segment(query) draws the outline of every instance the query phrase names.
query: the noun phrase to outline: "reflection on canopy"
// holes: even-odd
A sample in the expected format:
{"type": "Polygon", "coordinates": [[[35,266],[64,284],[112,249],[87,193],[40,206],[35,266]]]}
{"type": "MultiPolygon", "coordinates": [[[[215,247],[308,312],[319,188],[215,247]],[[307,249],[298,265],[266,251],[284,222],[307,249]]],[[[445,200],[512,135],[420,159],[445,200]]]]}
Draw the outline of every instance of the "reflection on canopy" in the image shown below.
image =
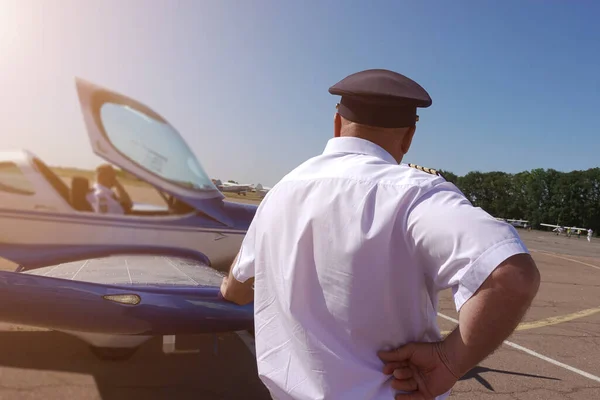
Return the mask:
{"type": "Polygon", "coordinates": [[[185,142],[176,130],[167,124],[156,120],[128,106],[111,103],[104,103],[100,110],[101,119],[108,139],[117,150],[132,161],[139,165],[147,171],[176,184],[194,190],[217,190],[217,189],[185,142]]]}

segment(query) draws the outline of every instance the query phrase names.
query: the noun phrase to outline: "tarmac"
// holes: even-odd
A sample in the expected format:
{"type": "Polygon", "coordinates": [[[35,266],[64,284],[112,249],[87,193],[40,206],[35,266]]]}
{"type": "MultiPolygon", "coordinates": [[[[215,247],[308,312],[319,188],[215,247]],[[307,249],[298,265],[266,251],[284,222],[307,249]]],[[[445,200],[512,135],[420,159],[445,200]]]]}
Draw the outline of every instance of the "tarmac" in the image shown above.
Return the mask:
{"type": "MultiPolygon", "coordinates": [[[[92,354],[85,343],[66,334],[18,326],[0,325],[0,399],[134,399],[268,399],[269,395],[257,376],[255,360],[244,341],[234,333],[177,337],[178,354],[164,354],[160,337],[148,342],[128,361],[101,361],[92,354]]],[[[541,270],[542,281],[538,295],[518,330],[492,355],[458,382],[450,398],[460,400],[477,399],[524,399],[600,399],[600,239],[594,239],[589,244],[585,236],[568,238],[547,232],[518,230],[541,270]]],[[[457,316],[450,293],[445,291],[441,297],[439,324],[447,332],[454,327],[457,316]]]]}

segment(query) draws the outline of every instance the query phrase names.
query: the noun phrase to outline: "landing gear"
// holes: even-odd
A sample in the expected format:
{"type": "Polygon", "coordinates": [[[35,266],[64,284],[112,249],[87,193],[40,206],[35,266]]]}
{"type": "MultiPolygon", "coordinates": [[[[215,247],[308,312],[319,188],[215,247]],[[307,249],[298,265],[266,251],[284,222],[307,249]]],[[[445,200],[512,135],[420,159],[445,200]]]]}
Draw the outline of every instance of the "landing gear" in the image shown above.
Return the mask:
{"type": "Polygon", "coordinates": [[[90,346],[90,349],[95,356],[100,359],[106,361],[125,361],[131,358],[137,351],[139,347],[128,347],[118,348],[102,347],[90,346]]]}

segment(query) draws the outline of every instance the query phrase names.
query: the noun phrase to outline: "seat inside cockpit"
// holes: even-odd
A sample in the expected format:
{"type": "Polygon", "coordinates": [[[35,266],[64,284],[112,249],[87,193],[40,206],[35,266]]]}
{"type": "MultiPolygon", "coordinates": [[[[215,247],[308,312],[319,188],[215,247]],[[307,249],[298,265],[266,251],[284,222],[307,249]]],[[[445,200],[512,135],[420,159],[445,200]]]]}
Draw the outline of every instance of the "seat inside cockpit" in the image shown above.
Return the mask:
{"type": "Polygon", "coordinates": [[[76,176],[71,179],[70,202],[71,206],[75,209],[79,211],[94,211],[87,199],[87,196],[91,190],[90,187],[89,181],[86,177],[76,176]]]}

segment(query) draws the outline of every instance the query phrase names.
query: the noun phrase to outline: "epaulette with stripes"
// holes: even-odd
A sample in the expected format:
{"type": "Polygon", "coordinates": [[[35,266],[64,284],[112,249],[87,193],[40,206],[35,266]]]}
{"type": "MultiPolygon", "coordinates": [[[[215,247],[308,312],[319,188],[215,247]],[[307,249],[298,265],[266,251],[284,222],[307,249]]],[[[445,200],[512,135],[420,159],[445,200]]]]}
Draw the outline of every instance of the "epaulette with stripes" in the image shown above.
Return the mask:
{"type": "Polygon", "coordinates": [[[443,175],[439,172],[437,170],[420,166],[415,164],[409,163],[408,166],[433,175],[439,176],[443,178],[443,175]]]}

